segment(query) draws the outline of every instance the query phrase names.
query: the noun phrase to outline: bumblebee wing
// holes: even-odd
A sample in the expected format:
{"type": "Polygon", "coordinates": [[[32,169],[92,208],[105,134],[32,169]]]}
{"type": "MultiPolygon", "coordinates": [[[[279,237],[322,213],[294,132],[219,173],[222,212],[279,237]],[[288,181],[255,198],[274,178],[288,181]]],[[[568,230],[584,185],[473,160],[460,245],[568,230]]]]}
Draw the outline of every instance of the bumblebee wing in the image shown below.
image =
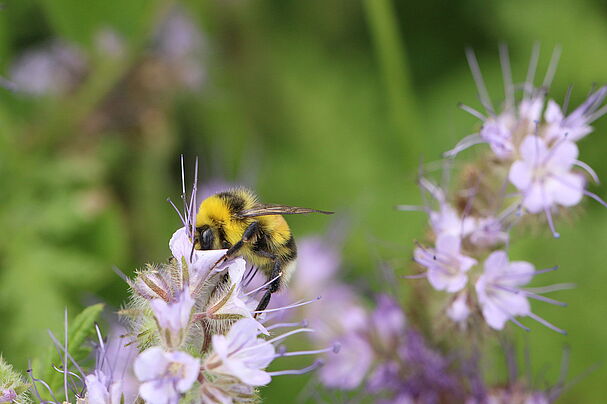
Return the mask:
{"type": "Polygon", "coordinates": [[[296,207],[274,204],[256,204],[253,208],[246,210],[242,211],[238,216],[242,218],[255,217],[259,216],[274,215],[306,214],[310,213],[333,214],[334,212],[305,208],[300,207],[296,207]]]}

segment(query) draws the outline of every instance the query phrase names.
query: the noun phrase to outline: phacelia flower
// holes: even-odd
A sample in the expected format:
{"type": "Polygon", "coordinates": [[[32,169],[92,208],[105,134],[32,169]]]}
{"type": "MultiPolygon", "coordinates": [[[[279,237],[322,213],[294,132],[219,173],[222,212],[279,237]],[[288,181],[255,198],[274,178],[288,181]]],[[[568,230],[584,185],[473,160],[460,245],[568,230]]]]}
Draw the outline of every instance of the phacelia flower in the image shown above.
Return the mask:
{"type": "Polygon", "coordinates": [[[544,116],[547,125],[544,134],[547,140],[557,140],[566,136],[571,141],[576,142],[590,133],[594,130],[589,124],[604,114],[607,110],[604,108],[598,110],[607,95],[607,87],[602,87],[589,96],[585,102],[583,103],[570,114],[565,116],[559,105],[553,100],[549,100],[547,106],[544,116]]]}
{"type": "Polygon", "coordinates": [[[509,179],[522,194],[522,206],[532,213],[537,213],[548,210],[557,205],[568,207],[578,204],[582,198],[584,191],[585,181],[582,175],[571,171],[578,154],[578,149],[575,143],[567,140],[558,141],[550,149],[543,139],[537,136],[528,136],[523,141],[519,149],[520,159],[514,162],[510,168],[509,179]]]}
{"type": "Polygon", "coordinates": [[[452,235],[441,235],[436,239],[436,249],[417,247],[414,254],[416,262],[428,269],[426,276],[431,285],[437,290],[444,290],[448,292],[456,292],[462,289],[465,285],[467,281],[467,276],[466,272],[478,262],[475,259],[461,254],[460,249],[461,242],[460,238],[452,235]]]}
{"type": "Polygon", "coordinates": [[[86,399],[88,403],[103,404],[121,404],[123,399],[122,384],[120,380],[112,382],[108,378],[103,371],[98,370],[91,374],[87,375],[85,379],[86,391],[86,399]]]}
{"type": "Polygon", "coordinates": [[[257,338],[258,328],[256,322],[250,319],[241,319],[233,325],[227,335],[214,335],[212,339],[213,352],[203,363],[204,369],[209,372],[224,375],[232,376],[247,384],[254,386],[261,386],[270,382],[271,376],[265,369],[275,357],[275,348],[273,344],[261,338],[257,338]]]}
{"type": "Polygon", "coordinates": [[[511,321],[525,329],[514,317],[521,316],[528,316],[554,330],[561,333],[565,333],[532,312],[528,297],[554,304],[564,306],[564,304],[520,288],[530,282],[534,275],[556,269],[552,268],[540,271],[535,271],[534,266],[528,262],[520,261],[510,262],[507,255],[504,251],[494,251],[486,260],[484,264],[484,272],[477,281],[475,286],[478,299],[484,319],[490,327],[499,330],[503,329],[506,322],[511,321]]]}
{"type": "Polygon", "coordinates": [[[355,333],[349,333],[342,336],[339,341],[341,345],[340,353],[334,356],[320,369],[319,374],[320,381],[326,386],[332,388],[337,388],[345,390],[351,390],[357,388],[365,378],[370,367],[374,359],[374,353],[368,341],[362,336],[355,333]]]}
{"type": "Polygon", "coordinates": [[[181,344],[186,334],[187,328],[189,326],[192,312],[195,302],[190,293],[187,287],[178,295],[176,300],[168,303],[161,299],[153,299],[150,304],[159,327],[161,331],[161,336],[164,340],[167,346],[175,348],[181,344]]]}
{"type": "Polygon", "coordinates": [[[180,351],[166,352],[162,348],[155,346],[141,353],[136,359],[134,365],[135,374],[142,383],[139,389],[140,396],[150,404],[174,404],[178,403],[180,396],[191,388],[199,375],[200,369],[200,360],[180,351]]]}
{"type": "Polygon", "coordinates": [[[405,330],[406,324],[405,314],[399,304],[390,296],[383,294],[376,298],[377,305],[370,316],[370,325],[369,330],[372,335],[375,344],[385,351],[395,350],[405,330]]]}
{"type": "Polygon", "coordinates": [[[476,220],[474,228],[469,237],[471,243],[482,248],[490,247],[505,243],[507,242],[509,237],[502,221],[494,217],[483,217],[476,220]]]}
{"type": "Polygon", "coordinates": [[[19,57],[11,69],[11,78],[18,90],[34,96],[49,95],[61,95],[73,89],[78,82],[83,76],[87,68],[85,60],[81,51],[70,44],[58,41],[29,50],[19,57]]]}
{"type": "Polygon", "coordinates": [[[87,403],[111,404],[132,403],[136,398],[139,385],[132,372],[133,363],[138,349],[126,338],[122,335],[126,331],[120,326],[115,326],[106,342],[101,336],[101,332],[97,326],[98,344],[95,354],[96,358],[95,367],[84,379],[86,394],[85,398],[87,403]]]}
{"type": "Polygon", "coordinates": [[[467,302],[467,293],[460,293],[447,309],[447,316],[457,324],[464,325],[469,316],[471,311],[469,306],[467,302]]]}
{"type": "Polygon", "coordinates": [[[10,403],[14,401],[17,397],[17,395],[14,389],[4,389],[0,391],[0,403],[10,403]]]}
{"type": "Polygon", "coordinates": [[[527,297],[522,293],[518,293],[512,289],[526,284],[532,279],[534,272],[534,265],[521,261],[509,262],[507,255],[504,251],[496,251],[487,258],[484,265],[484,272],[476,283],[476,291],[483,315],[489,326],[495,329],[502,329],[507,321],[517,316],[527,316],[531,311],[527,297]]]}

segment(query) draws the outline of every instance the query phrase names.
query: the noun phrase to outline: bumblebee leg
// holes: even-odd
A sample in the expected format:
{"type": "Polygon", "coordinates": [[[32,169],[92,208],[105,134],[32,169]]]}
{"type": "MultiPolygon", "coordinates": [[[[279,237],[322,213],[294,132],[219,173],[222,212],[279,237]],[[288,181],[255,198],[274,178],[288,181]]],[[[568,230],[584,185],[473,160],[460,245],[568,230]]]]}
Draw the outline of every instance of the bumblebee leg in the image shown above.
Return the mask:
{"type": "Polygon", "coordinates": [[[248,226],[245,230],[241,239],[227,250],[223,257],[222,257],[210,268],[213,269],[235,255],[245,244],[254,241],[258,234],[261,228],[260,227],[259,222],[255,221],[248,226]]]}
{"type": "Polygon", "coordinates": [[[260,311],[265,310],[269,303],[271,298],[272,293],[277,291],[281,283],[281,279],[279,275],[282,269],[282,265],[280,261],[276,260],[270,275],[270,279],[275,279],[269,284],[268,288],[259,303],[255,311],[260,311]]]}

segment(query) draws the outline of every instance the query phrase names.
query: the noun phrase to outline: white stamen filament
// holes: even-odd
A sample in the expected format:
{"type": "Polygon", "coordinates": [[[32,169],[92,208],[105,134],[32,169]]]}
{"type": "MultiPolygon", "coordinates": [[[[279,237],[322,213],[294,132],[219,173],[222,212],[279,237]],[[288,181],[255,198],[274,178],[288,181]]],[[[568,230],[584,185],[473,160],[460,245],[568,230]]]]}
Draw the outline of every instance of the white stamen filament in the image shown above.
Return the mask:
{"type": "Polygon", "coordinates": [[[322,349],[314,350],[299,351],[289,352],[282,352],[275,355],[275,358],[282,357],[298,356],[305,355],[312,355],[330,352],[338,353],[341,348],[341,344],[335,343],[333,346],[322,349]]]}
{"type": "Polygon", "coordinates": [[[566,331],[555,326],[546,320],[539,316],[533,313],[529,313],[529,317],[549,328],[556,332],[557,332],[563,335],[567,335],[566,331]]]}
{"type": "Polygon", "coordinates": [[[257,311],[253,311],[254,314],[269,313],[285,310],[298,307],[312,303],[317,301],[321,299],[321,296],[318,296],[317,298],[306,301],[294,303],[294,304],[281,307],[277,308],[263,310],[257,311]]]}
{"type": "Polygon", "coordinates": [[[307,367],[302,369],[292,370],[277,371],[271,372],[267,372],[270,376],[275,377],[273,376],[290,375],[299,375],[303,374],[308,373],[324,365],[324,361],[320,360],[317,360],[311,365],[307,367]]]}
{"type": "Polygon", "coordinates": [[[255,293],[269,285],[276,280],[282,276],[282,272],[272,279],[268,281],[262,285],[244,294],[246,295],[244,296],[248,296],[255,293]]]}

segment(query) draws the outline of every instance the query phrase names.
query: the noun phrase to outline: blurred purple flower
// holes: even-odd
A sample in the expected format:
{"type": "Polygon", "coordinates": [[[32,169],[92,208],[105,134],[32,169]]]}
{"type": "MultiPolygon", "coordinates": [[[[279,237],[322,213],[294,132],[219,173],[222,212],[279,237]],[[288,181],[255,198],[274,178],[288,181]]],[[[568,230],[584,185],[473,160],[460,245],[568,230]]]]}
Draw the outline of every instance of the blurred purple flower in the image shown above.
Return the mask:
{"type": "Polygon", "coordinates": [[[15,390],[11,389],[3,389],[1,392],[0,399],[0,403],[9,403],[16,399],[17,397],[15,390]]]}
{"type": "Polygon", "coordinates": [[[136,359],[134,365],[135,374],[142,383],[139,389],[140,396],[150,404],[177,404],[181,394],[187,392],[192,386],[198,377],[200,370],[200,360],[180,351],[166,352],[162,348],[155,346],[141,353],[136,359]]]}
{"type": "Polygon", "coordinates": [[[566,136],[571,142],[576,142],[593,131],[593,129],[590,124],[607,112],[607,108],[598,109],[607,95],[607,86],[601,88],[590,95],[584,103],[583,103],[569,115],[565,116],[559,105],[554,100],[549,100],[547,106],[544,116],[545,121],[548,125],[544,135],[548,141],[561,139],[566,136]]]}
{"type": "Polygon", "coordinates": [[[532,264],[521,261],[509,262],[507,254],[503,251],[496,251],[489,256],[484,264],[484,272],[476,282],[476,291],[483,315],[490,327],[501,330],[507,321],[517,316],[527,316],[531,312],[530,305],[525,295],[513,289],[526,284],[531,280],[534,274],[534,268],[532,264]]]}
{"type": "Polygon", "coordinates": [[[339,340],[341,345],[341,349],[338,355],[333,355],[319,371],[319,377],[321,382],[326,386],[332,388],[337,388],[345,390],[351,390],[357,388],[366,376],[374,358],[374,354],[367,340],[356,333],[352,332],[342,336],[339,340]]]}
{"type": "Polygon", "coordinates": [[[206,73],[203,63],[204,38],[193,20],[181,8],[174,8],[165,21],[164,20],[155,34],[156,50],[159,56],[165,60],[169,65],[182,85],[190,89],[197,89],[201,87],[205,79],[206,73]]]}
{"type": "Polygon", "coordinates": [[[479,133],[480,137],[484,142],[488,143],[491,149],[496,156],[501,159],[507,159],[513,154],[514,148],[512,136],[512,132],[516,125],[517,121],[513,113],[506,111],[495,117],[490,117],[485,120],[479,133]]]}
{"type": "Polygon", "coordinates": [[[471,312],[470,308],[467,302],[467,293],[464,292],[459,294],[455,300],[451,304],[448,308],[446,313],[448,317],[456,323],[463,326],[468,318],[471,312]]]}
{"type": "Polygon", "coordinates": [[[585,183],[584,176],[570,171],[577,160],[578,149],[575,143],[563,139],[549,148],[544,140],[537,136],[527,136],[523,141],[519,149],[521,158],[512,164],[509,174],[509,179],[523,195],[523,205],[530,213],[536,213],[548,210],[557,204],[568,207],[578,204],[583,196],[585,183]]]}
{"type": "Polygon", "coordinates": [[[369,331],[373,337],[374,344],[382,351],[386,352],[395,351],[405,332],[406,320],[404,312],[398,303],[388,295],[382,294],[377,297],[376,302],[376,307],[370,316],[369,331]]]}
{"type": "Polygon", "coordinates": [[[467,281],[467,277],[466,272],[478,262],[474,259],[460,253],[460,247],[461,241],[459,237],[448,235],[439,235],[436,241],[436,249],[417,247],[414,253],[415,261],[428,269],[427,274],[428,281],[437,290],[445,290],[449,292],[456,292],[462,289],[465,285],[467,281]]]}
{"type": "Polygon", "coordinates": [[[400,392],[397,396],[407,395],[416,398],[419,402],[428,403],[435,403],[440,402],[439,397],[449,397],[450,402],[458,402],[463,396],[463,387],[449,371],[450,362],[438,353],[428,348],[421,334],[410,328],[406,331],[406,343],[402,345],[399,351],[399,357],[410,372],[400,386],[400,392]]]}
{"type": "Polygon", "coordinates": [[[504,228],[502,221],[494,217],[484,217],[477,219],[473,230],[470,235],[470,242],[479,247],[483,248],[492,247],[496,245],[502,244],[507,242],[509,238],[508,232],[504,228]]]}
{"type": "Polygon", "coordinates": [[[551,271],[557,268],[550,268],[538,271],[534,271],[534,266],[528,262],[520,261],[509,262],[507,254],[503,251],[495,251],[487,258],[484,265],[484,272],[476,283],[476,289],[478,300],[482,310],[483,316],[490,327],[499,330],[503,329],[506,322],[510,320],[522,328],[527,329],[514,318],[518,316],[527,316],[537,321],[551,329],[565,335],[565,331],[556,327],[531,311],[528,297],[559,306],[567,306],[563,303],[520,288],[520,286],[527,284],[537,274],[551,271]]]}
{"type": "Polygon", "coordinates": [[[322,293],[322,291],[336,274],[341,264],[341,256],[335,247],[328,241],[320,237],[309,237],[301,239],[298,243],[298,254],[297,269],[290,289],[297,289],[299,297],[309,296],[310,293],[317,294],[322,293]]]}
{"type": "Polygon", "coordinates": [[[84,378],[86,389],[86,403],[111,404],[133,403],[138,395],[139,384],[134,375],[132,369],[134,360],[138,352],[137,347],[123,336],[127,330],[116,323],[106,341],[102,338],[100,330],[96,325],[98,345],[95,351],[95,369],[84,378]]]}
{"type": "Polygon", "coordinates": [[[11,79],[16,86],[17,90],[34,95],[59,95],[68,92],[74,87],[84,74],[86,69],[86,61],[80,51],[72,45],[58,41],[27,51],[17,59],[11,68],[11,79]]]}

